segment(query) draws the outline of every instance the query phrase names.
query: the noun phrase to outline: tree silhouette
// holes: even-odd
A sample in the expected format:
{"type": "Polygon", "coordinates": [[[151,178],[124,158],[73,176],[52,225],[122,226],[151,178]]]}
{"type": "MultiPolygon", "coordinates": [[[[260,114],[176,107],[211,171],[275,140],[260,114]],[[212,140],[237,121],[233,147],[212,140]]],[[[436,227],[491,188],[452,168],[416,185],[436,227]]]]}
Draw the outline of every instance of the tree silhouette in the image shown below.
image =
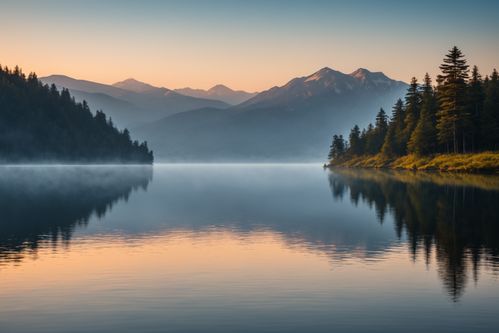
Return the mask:
{"type": "Polygon", "coordinates": [[[440,105],[437,124],[439,142],[448,146],[452,143],[454,153],[459,153],[459,136],[462,136],[462,152],[466,151],[465,137],[464,133],[469,117],[466,107],[466,81],[468,78],[468,66],[461,51],[455,45],[444,58],[444,63],[439,66],[443,74],[439,75],[441,84],[438,89],[438,97],[440,105]]]}
{"type": "Polygon", "coordinates": [[[402,152],[404,155],[407,151],[407,146],[410,138],[413,132],[417,125],[420,114],[421,102],[421,96],[419,90],[419,85],[416,78],[413,77],[405,97],[405,109],[404,128],[402,136],[402,152]]]}
{"type": "Polygon", "coordinates": [[[489,149],[499,149],[499,76],[497,71],[495,68],[489,79],[484,83],[485,89],[484,109],[480,121],[484,144],[489,149]]]}
{"type": "Polygon", "coordinates": [[[364,155],[379,155],[384,160],[410,154],[426,156],[442,152],[465,153],[499,149],[499,75],[495,68],[491,75],[483,80],[476,66],[474,66],[469,81],[468,66],[463,54],[457,47],[453,47],[445,57],[440,67],[442,74],[437,77],[437,86],[433,88],[430,76],[426,73],[422,87],[413,76],[404,101],[398,99],[394,106],[388,124],[383,110],[377,113],[375,127],[371,124],[361,131],[357,125],[351,130],[345,151],[336,156],[337,160],[343,161],[364,155]]]}
{"type": "Polygon", "coordinates": [[[403,136],[404,124],[405,112],[403,102],[400,98],[395,104],[392,110],[392,114],[386,136],[381,151],[383,155],[388,156],[398,156],[403,154],[403,149],[404,143],[403,136]]]}
{"type": "Polygon", "coordinates": [[[418,155],[427,155],[435,151],[436,147],[436,117],[437,103],[431,83],[431,79],[427,73],[425,76],[425,82],[423,86],[421,112],[415,128],[411,135],[408,145],[408,152],[417,154],[418,155]]]}
{"type": "Polygon", "coordinates": [[[471,77],[468,87],[468,95],[467,93],[468,101],[468,113],[470,114],[471,122],[471,128],[470,132],[471,146],[472,151],[475,151],[479,142],[483,140],[481,133],[481,125],[480,120],[483,113],[484,99],[485,99],[483,83],[482,79],[477,66],[473,66],[471,77]]]}
{"type": "Polygon", "coordinates": [[[34,73],[29,74],[27,78],[17,66],[13,71],[0,66],[0,162],[17,163],[41,161],[45,162],[92,163],[96,162],[141,163],[153,163],[153,155],[145,143],[138,144],[131,141],[129,130],[119,131],[106,116],[102,111],[97,111],[93,116],[86,102],[76,103],[67,89],[62,89],[60,93],[55,85],[48,86],[42,84],[34,73]]]}

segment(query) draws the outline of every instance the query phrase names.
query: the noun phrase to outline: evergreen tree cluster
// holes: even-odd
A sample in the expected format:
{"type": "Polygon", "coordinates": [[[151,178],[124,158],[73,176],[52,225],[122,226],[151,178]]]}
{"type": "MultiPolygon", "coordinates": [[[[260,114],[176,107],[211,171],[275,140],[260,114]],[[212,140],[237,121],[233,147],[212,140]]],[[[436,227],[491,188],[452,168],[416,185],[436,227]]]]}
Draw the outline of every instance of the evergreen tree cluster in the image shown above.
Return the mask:
{"type": "Polygon", "coordinates": [[[423,156],[438,153],[468,153],[499,149],[499,79],[497,69],[483,79],[475,65],[470,72],[463,54],[459,48],[453,47],[445,57],[440,67],[441,73],[437,78],[437,85],[433,86],[430,76],[426,73],[423,83],[419,84],[416,78],[412,78],[404,101],[399,99],[394,106],[389,120],[383,108],[377,114],[375,124],[370,124],[362,132],[356,124],[351,130],[348,141],[339,136],[334,136],[329,155],[329,159],[348,158],[357,156],[381,154],[387,157],[394,157],[412,154],[423,156]]]}
{"type": "Polygon", "coordinates": [[[146,142],[131,141],[129,130],[119,131],[102,111],[97,111],[93,116],[86,102],[77,103],[66,88],[59,92],[55,85],[50,86],[42,84],[37,78],[36,74],[32,73],[27,76],[16,66],[13,70],[0,67],[0,162],[31,162],[36,161],[59,162],[82,162],[153,163],[153,153],[149,149],[146,142]]]}

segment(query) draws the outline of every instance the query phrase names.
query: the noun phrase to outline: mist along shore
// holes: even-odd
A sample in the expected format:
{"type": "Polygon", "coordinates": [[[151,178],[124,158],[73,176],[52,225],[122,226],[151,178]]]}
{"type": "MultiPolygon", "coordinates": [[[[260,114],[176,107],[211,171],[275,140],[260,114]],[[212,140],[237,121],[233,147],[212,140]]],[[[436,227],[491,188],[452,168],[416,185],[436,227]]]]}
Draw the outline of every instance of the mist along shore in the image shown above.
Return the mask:
{"type": "Polygon", "coordinates": [[[495,173],[499,174],[499,152],[483,152],[479,153],[459,154],[437,154],[429,156],[418,156],[413,154],[395,158],[390,158],[386,157],[381,154],[372,155],[356,156],[349,158],[341,158],[332,160],[325,166],[330,167],[363,168],[374,168],[397,169],[429,171],[441,171],[471,173],[495,173]]]}

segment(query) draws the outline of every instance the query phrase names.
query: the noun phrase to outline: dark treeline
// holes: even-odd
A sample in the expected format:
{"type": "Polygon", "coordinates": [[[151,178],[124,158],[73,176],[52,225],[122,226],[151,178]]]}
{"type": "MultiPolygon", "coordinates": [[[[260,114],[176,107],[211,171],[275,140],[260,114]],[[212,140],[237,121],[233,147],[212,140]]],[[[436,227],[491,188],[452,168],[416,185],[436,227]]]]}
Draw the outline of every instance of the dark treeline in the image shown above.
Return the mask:
{"type": "Polygon", "coordinates": [[[0,174],[0,210],[2,214],[0,221],[0,268],[3,263],[20,261],[29,253],[36,253],[39,248],[48,247],[54,248],[59,245],[69,245],[71,239],[75,229],[86,226],[92,216],[101,218],[112,209],[113,205],[122,200],[127,201],[134,191],[146,190],[153,176],[151,166],[126,167],[106,166],[83,167],[51,167],[37,168],[5,167],[0,174]]]}
{"type": "Polygon", "coordinates": [[[352,202],[356,204],[360,201],[366,202],[375,209],[380,222],[393,219],[395,230],[400,238],[405,233],[414,259],[421,254],[429,262],[434,252],[438,271],[450,296],[457,301],[462,294],[471,272],[473,279],[478,279],[480,267],[495,270],[499,267],[499,210],[493,208],[499,201],[499,194],[497,178],[493,179],[475,175],[451,176],[445,177],[433,174],[407,174],[406,172],[370,171],[339,169],[329,175],[330,186],[334,198],[349,197],[352,202]]]}
{"type": "Polygon", "coordinates": [[[412,154],[423,156],[438,153],[467,153],[499,149],[499,90],[498,73],[495,69],[491,75],[483,78],[475,65],[470,72],[466,60],[460,49],[453,47],[445,57],[440,67],[441,73],[438,77],[434,86],[429,75],[425,75],[423,83],[419,84],[416,78],[412,79],[404,101],[400,99],[394,105],[390,119],[382,108],[378,113],[375,123],[362,130],[356,125],[352,128],[347,141],[340,135],[334,135],[328,159],[350,158],[358,156],[381,154],[387,157],[394,157],[412,154]]]}
{"type": "Polygon", "coordinates": [[[36,74],[31,73],[27,78],[18,67],[12,70],[0,67],[0,162],[34,162],[38,161],[49,162],[90,162],[153,163],[153,155],[145,142],[132,141],[128,130],[119,131],[102,111],[97,111],[93,116],[86,102],[77,104],[66,88],[59,92],[55,86],[43,85],[37,78],[36,74]]]}

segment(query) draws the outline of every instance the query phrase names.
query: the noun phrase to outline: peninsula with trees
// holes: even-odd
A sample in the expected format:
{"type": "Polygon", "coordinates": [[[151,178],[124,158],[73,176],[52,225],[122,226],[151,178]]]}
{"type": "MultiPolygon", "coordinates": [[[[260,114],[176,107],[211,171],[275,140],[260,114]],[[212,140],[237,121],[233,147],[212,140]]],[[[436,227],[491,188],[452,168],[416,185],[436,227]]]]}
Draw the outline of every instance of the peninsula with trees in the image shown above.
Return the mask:
{"type": "Polygon", "coordinates": [[[116,163],[151,164],[153,160],[153,153],[149,149],[146,141],[141,143],[131,139],[128,129],[119,130],[103,112],[98,110],[93,114],[85,101],[77,103],[67,89],[58,90],[55,85],[44,85],[33,72],[27,76],[16,66],[13,70],[0,66],[0,163],[116,163]]]}
{"type": "Polygon", "coordinates": [[[478,171],[499,172],[499,76],[496,69],[489,75],[482,77],[476,65],[471,70],[463,53],[458,47],[453,47],[445,57],[440,67],[441,73],[437,77],[435,86],[427,73],[422,83],[418,83],[417,78],[412,78],[404,100],[400,99],[394,104],[390,118],[382,108],[377,114],[374,125],[370,124],[362,131],[356,124],[351,130],[347,140],[341,135],[334,135],[328,156],[329,162],[328,166],[455,171],[470,172],[478,171]]]}

